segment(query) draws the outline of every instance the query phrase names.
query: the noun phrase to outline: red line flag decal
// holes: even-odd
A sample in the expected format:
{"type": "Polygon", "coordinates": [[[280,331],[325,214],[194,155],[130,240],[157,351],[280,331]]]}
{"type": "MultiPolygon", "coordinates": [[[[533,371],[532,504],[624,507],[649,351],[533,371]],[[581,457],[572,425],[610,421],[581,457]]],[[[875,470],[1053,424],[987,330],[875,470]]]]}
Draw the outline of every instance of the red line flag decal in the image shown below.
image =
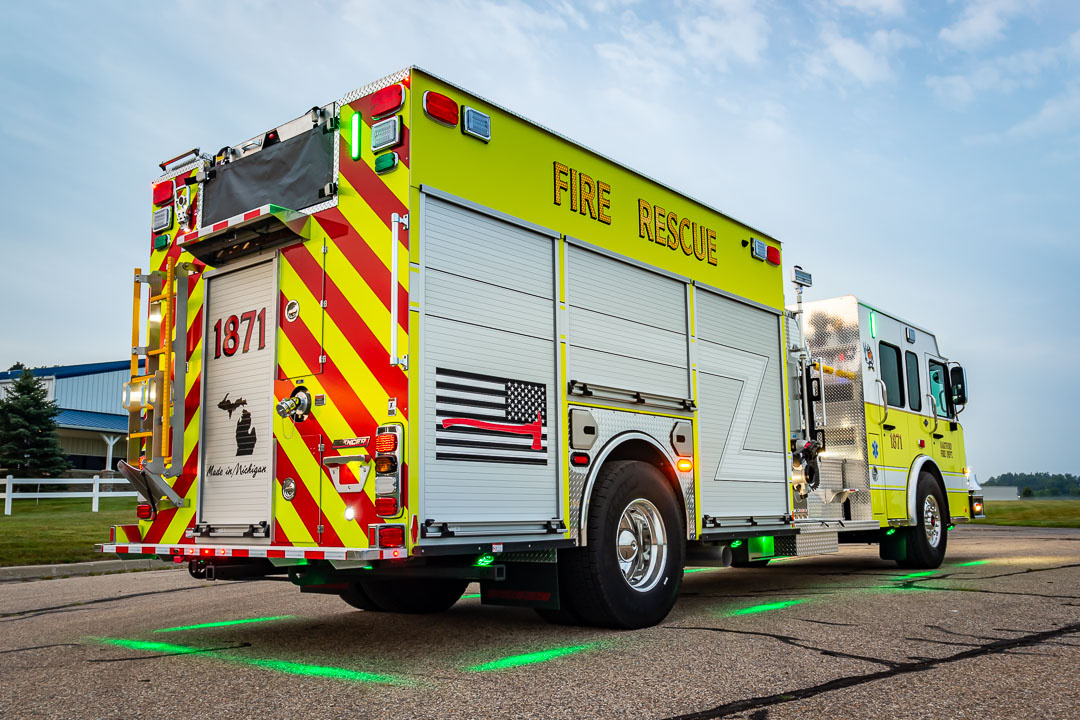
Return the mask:
{"type": "Polygon", "coordinates": [[[546,465],[548,461],[547,434],[547,407],[546,384],[490,376],[441,368],[436,368],[436,460],[546,465]]]}

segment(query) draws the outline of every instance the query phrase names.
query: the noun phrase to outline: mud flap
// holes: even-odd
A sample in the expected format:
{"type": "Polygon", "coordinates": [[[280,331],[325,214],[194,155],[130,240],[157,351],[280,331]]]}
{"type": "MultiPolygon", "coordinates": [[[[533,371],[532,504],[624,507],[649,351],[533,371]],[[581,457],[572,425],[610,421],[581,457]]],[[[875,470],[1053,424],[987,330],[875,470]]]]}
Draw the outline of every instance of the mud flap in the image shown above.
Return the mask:
{"type": "Polygon", "coordinates": [[[505,562],[506,578],[502,581],[481,581],[481,604],[520,607],[542,608],[556,610],[560,609],[558,579],[558,564],[553,562],[505,562]]]}
{"type": "Polygon", "coordinates": [[[879,557],[884,560],[902,561],[907,558],[907,534],[904,532],[897,532],[891,535],[884,535],[881,539],[879,545],[879,557]]]}

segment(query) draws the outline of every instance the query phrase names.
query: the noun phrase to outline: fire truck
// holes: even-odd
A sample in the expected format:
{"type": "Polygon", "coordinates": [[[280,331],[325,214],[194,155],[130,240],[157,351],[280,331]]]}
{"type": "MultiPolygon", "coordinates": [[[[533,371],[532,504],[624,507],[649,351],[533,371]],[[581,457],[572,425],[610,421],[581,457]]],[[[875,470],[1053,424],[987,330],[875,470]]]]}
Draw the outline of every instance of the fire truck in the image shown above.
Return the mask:
{"type": "Polygon", "coordinates": [[[204,579],[286,576],[304,592],[332,594],[365,611],[413,613],[445,611],[476,581],[484,604],[530,606],[550,621],[630,628],[658,623],[673,608],[685,566],[762,567],[776,558],[836,552],[840,542],[879,543],[881,556],[907,567],[938,567],[953,525],[982,514],[982,497],[966,462],[959,416],[968,400],[964,369],[943,356],[933,333],[853,296],[803,303],[811,275],[793,267],[797,302],[786,306],[780,244],[775,238],[414,66],[211,154],[195,149],[163,163],[152,188],[149,270],[134,271],[127,459],[118,468],[140,494],[137,523],[113,527],[100,552],[170,558],[204,579]]]}

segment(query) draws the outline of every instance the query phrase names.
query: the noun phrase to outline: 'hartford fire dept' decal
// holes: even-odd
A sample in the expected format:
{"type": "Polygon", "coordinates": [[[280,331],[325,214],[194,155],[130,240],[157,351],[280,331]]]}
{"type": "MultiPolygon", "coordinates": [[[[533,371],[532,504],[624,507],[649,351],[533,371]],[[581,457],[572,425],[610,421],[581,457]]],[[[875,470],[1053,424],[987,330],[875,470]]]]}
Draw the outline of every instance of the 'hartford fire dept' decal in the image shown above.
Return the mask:
{"type": "Polygon", "coordinates": [[[437,460],[547,465],[546,385],[436,367],[436,430],[435,447],[437,460]]]}

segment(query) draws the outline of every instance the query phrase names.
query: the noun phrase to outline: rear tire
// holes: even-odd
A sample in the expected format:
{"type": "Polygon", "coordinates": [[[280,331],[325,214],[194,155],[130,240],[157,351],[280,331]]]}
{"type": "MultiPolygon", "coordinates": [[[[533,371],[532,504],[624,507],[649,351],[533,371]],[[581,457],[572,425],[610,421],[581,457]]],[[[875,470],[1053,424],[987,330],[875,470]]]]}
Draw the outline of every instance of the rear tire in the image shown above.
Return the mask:
{"type": "Polygon", "coordinates": [[[442,612],[453,606],[461,597],[468,585],[469,580],[406,578],[371,578],[356,583],[365,597],[374,605],[374,609],[386,612],[406,614],[425,614],[442,612]]]}
{"type": "Polygon", "coordinates": [[[924,471],[919,474],[917,489],[916,504],[917,525],[906,529],[906,558],[898,563],[899,567],[915,569],[934,569],[940,567],[945,556],[947,544],[948,506],[936,479],[931,473],[924,471]]]}
{"type": "Polygon", "coordinates": [[[588,624],[615,628],[632,629],[654,625],[665,618],[676,601],[682,578],[685,553],[685,530],[679,505],[665,476],[653,465],[639,461],[615,461],[605,464],[601,470],[591,499],[587,521],[588,546],[559,553],[561,599],[568,612],[588,624]]]}
{"type": "Polygon", "coordinates": [[[340,597],[347,603],[353,607],[362,610],[372,612],[382,610],[371,599],[366,593],[359,582],[351,582],[349,590],[341,593],[340,597]]]}

